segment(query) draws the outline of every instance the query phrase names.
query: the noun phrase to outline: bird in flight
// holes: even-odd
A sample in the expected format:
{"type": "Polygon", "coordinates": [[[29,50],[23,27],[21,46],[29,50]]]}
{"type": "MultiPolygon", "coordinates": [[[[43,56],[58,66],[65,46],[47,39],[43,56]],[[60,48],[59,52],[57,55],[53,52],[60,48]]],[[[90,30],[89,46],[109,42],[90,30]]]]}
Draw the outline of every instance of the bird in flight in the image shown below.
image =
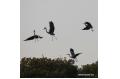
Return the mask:
{"type": "Polygon", "coordinates": [[[90,30],[90,28],[92,32],[93,30],[94,32],[93,27],[90,22],[85,22],[84,24],[86,27],[81,30],[90,30]]]}
{"type": "Polygon", "coordinates": [[[70,58],[76,59],[77,56],[83,53],[77,53],[76,55],[74,51],[71,47],[70,50],[71,56],[70,54],[66,54],[70,56],[70,58]]]}
{"type": "Polygon", "coordinates": [[[43,30],[46,30],[46,33],[50,34],[52,37],[52,41],[54,36],[55,38],[55,32],[54,34],[55,28],[54,24],[52,21],[49,22],[49,26],[50,28],[48,32],[46,27],[45,26],[43,30]]]}
{"type": "Polygon", "coordinates": [[[24,40],[25,41],[33,40],[36,39],[40,39],[38,38],[42,39],[43,37],[40,36],[35,34],[35,30],[33,31],[34,33],[34,35],[24,40]]]}

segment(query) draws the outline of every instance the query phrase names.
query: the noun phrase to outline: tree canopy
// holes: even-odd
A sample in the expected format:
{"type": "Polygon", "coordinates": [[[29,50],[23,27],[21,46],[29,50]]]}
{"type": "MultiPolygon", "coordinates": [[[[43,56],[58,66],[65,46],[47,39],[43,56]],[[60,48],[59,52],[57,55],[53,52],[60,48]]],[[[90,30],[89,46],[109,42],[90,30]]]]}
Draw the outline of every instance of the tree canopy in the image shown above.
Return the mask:
{"type": "Polygon", "coordinates": [[[21,59],[20,64],[20,77],[23,78],[75,78],[79,77],[78,74],[80,73],[84,74],[85,73],[92,73],[97,75],[97,66],[96,64],[98,63],[95,63],[87,65],[82,66],[82,68],[78,68],[78,66],[77,65],[73,65],[73,63],[71,59],[69,60],[64,59],[60,58],[53,59],[45,57],[41,58],[25,58],[25,57],[21,59]]]}

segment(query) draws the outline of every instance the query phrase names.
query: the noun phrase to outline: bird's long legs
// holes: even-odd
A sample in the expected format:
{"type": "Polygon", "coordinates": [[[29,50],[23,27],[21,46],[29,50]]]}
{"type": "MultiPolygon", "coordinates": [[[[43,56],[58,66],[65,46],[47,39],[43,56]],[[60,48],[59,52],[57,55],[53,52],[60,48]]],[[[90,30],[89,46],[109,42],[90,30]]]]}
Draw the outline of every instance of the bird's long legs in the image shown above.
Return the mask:
{"type": "Polygon", "coordinates": [[[35,43],[39,41],[39,39],[37,38],[33,39],[35,40],[35,43]]]}
{"type": "Polygon", "coordinates": [[[56,38],[58,37],[54,36],[56,40],[58,39],[56,38]]]}
{"type": "Polygon", "coordinates": [[[75,58],[75,61],[78,62],[78,60],[79,59],[75,58]]]}
{"type": "Polygon", "coordinates": [[[35,42],[36,44],[36,40],[35,38],[35,42]]]}
{"type": "Polygon", "coordinates": [[[52,38],[52,42],[54,39],[54,37],[57,41],[57,37],[55,36],[51,36],[52,38]]]}
{"type": "Polygon", "coordinates": [[[36,39],[38,43],[39,40],[40,39],[36,39]]]}
{"type": "Polygon", "coordinates": [[[53,35],[52,37],[52,42],[53,40],[53,35]]]}
{"type": "Polygon", "coordinates": [[[56,36],[52,36],[52,42],[54,37],[57,41],[57,37],[56,36]]]}

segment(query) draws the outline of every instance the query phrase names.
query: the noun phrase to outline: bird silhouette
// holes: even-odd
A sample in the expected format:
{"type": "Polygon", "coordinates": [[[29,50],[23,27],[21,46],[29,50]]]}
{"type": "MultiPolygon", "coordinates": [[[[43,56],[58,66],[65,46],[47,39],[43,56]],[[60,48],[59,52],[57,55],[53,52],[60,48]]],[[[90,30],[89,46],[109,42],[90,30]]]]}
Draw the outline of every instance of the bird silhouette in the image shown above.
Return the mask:
{"type": "Polygon", "coordinates": [[[44,38],[40,36],[35,34],[35,29],[34,31],[34,35],[24,40],[25,41],[34,40],[35,39],[39,39],[40,37],[40,39],[44,38]]]}
{"type": "Polygon", "coordinates": [[[94,32],[93,27],[90,22],[85,22],[84,24],[86,27],[81,30],[90,30],[90,28],[92,32],[93,30],[94,32]]]}
{"type": "Polygon", "coordinates": [[[52,40],[54,36],[55,38],[55,32],[54,34],[55,27],[53,22],[51,20],[49,23],[50,28],[48,32],[46,27],[45,26],[43,30],[46,30],[46,33],[50,34],[52,37],[53,35],[52,40]]]}
{"type": "Polygon", "coordinates": [[[71,56],[70,54],[66,54],[70,56],[70,58],[76,59],[77,56],[83,53],[77,53],[76,55],[74,51],[71,47],[70,50],[71,56]]]}

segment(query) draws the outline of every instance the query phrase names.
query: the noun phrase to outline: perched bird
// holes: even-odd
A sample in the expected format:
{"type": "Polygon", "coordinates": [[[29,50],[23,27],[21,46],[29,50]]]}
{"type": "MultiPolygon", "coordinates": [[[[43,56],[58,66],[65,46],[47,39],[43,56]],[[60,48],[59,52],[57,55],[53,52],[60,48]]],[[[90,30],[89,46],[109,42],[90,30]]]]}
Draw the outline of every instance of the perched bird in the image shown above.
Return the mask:
{"type": "MultiPolygon", "coordinates": [[[[43,30],[46,30],[46,33],[50,34],[50,35],[55,37],[55,32],[54,34],[55,27],[53,22],[51,20],[49,23],[50,28],[48,32],[46,27],[45,26],[43,30]]],[[[52,38],[53,40],[53,37],[52,38]]]]}
{"type": "Polygon", "coordinates": [[[25,41],[27,41],[36,39],[40,38],[40,39],[44,38],[40,36],[35,34],[35,29],[34,31],[34,35],[24,40],[25,41]]]}
{"type": "Polygon", "coordinates": [[[70,56],[70,58],[76,59],[77,56],[83,53],[77,53],[76,55],[74,51],[71,47],[70,50],[71,56],[70,54],[66,54],[70,56]]]}
{"type": "Polygon", "coordinates": [[[90,30],[90,28],[92,32],[93,30],[94,32],[93,27],[90,22],[85,22],[84,24],[86,27],[81,30],[90,30]]]}

